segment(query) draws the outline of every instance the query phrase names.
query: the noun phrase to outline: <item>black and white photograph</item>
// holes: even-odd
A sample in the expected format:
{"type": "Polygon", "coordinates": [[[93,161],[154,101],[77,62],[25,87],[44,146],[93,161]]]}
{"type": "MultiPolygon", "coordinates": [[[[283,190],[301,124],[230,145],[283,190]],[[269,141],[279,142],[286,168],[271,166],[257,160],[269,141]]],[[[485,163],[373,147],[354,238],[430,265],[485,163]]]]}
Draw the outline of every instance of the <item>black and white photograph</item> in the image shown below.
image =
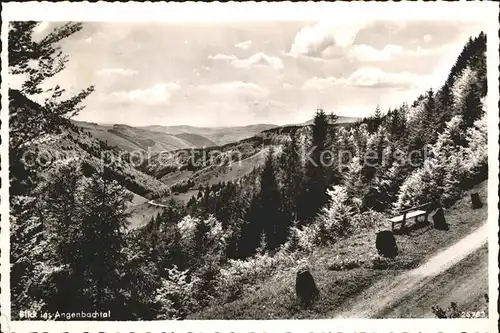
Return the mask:
{"type": "MultiPolygon", "coordinates": [[[[469,13],[457,4],[421,4],[423,9],[409,14],[406,8],[393,3],[394,13],[372,3],[373,14],[358,15],[361,3],[332,10],[327,16],[294,18],[249,15],[248,19],[198,19],[208,7],[189,19],[108,19],[74,19],[79,14],[50,19],[2,19],[2,43],[2,332],[14,332],[15,322],[136,322],[141,321],[371,319],[478,319],[485,331],[496,328],[498,294],[495,267],[498,220],[498,9],[487,1],[469,7],[489,10],[489,17],[469,13]],[[444,15],[429,14],[433,6],[444,15]]],[[[239,16],[251,4],[240,4],[239,16]]],[[[264,11],[266,3],[253,4],[264,11]]],[[[284,13],[293,4],[282,4],[284,13]]],[[[267,4],[276,11],[280,4],[267,4]]]]}

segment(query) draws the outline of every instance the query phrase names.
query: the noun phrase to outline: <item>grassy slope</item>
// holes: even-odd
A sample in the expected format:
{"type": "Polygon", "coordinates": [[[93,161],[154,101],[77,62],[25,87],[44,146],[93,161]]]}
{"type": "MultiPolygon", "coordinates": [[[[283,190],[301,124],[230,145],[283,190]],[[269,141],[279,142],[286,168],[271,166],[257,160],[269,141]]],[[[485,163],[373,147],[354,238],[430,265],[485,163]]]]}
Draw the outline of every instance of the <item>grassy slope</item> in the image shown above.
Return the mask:
{"type": "Polygon", "coordinates": [[[159,151],[167,151],[185,148],[193,148],[194,145],[179,137],[172,135],[159,132],[156,132],[125,125],[115,125],[108,131],[129,140],[145,150],[149,148],[152,152],[159,151]]]}
{"type": "Polygon", "coordinates": [[[128,207],[127,212],[131,214],[128,220],[130,221],[129,228],[131,229],[135,229],[146,225],[150,220],[154,217],[158,214],[162,213],[163,209],[160,207],[150,205],[146,202],[142,202],[128,207]]]}
{"type": "Polygon", "coordinates": [[[249,157],[240,161],[236,161],[229,165],[217,165],[203,169],[195,173],[192,177],[196,184],[210,185],[222,182],[233,181],[251,172],[256,167],[263,164],[266,155],[269,149],[265,148],[249,157]]]}
{"type": "MultiPolygon", "coordinates": [[[[319,249],[308,258],[309,266],[321,293],[320,299],[309,309],[303,309],[298,306],[295,297],[295,267],[281,270],[267,280],[258,282],[256,286],[248,287],[242,298],[230,303],[212,306],[190,317],[200,319],[289,319],[312,318],[329,318],[332,313],[339,312],[356,296],[380,279],[390,279],[401,272],[417,266],[439,250],[454,243],[480,226],[487,218],[487,205],[479,210],[471,210],[470,205],[470,196],[466,195],[445,213],[447,221],[450,225],[450,231],[441,231],[426,227],[412,231],[409,235],[396,235],[400,254],[393,260],[383,260],[374,267],[374,258],[376,258],[375,237],[376,230],[359,234],[340,241],[331,247],[319,249]],[[340,270],[339,264],[341,262],[356,262],[354,269],[340,270]]],[[[487,180],[475,187],[486,204],[487,192],[487,180]]],[[[378,229],[390,228],[388,222],[385,227],[381,225],[378,229]]]]}
{"type": "Polygon", "coordinates": [[[264,163],[266,153],[268,149],[265,149],[252,156],[241,161],[233,163],[232,165],[209,167],[201,170],[194,174],[192,172],[186,171],[178,174],[178,177],[168,179],[162,178],[163,183],[173,184],[175,179],[176,180],[186,179],[192,176],[191,178],[196,184],[194,188],[184,193],[172,194],[172,197],[186,204],[191,199],[194,194],[195,197],[198,193],[197,186],[201,184],[205,186],[208,185],[213,185],[222,182],[234,181],[251,172],[255,167],[264,163]]]}
{"type": "Polygon", "coordinates": [[[174,135],[186,141],[191,143],[196,147],[210,147],[218,145],[213,141],[203,136],[191,133],[182,133],[174,135]]]}
{"type": "MultiPolygon", "coordinates": [[[[51,157],[51,161],[55,163],[60,163],[66,160],[77,159],[84,161],[95,166],[102,164],[101,158],[100,141],[94,137],[90,136],[70,130],[65,130],[60,135],[52,135],[46,140],[35,145],[39,150],[48,152],[51,157]]],[[[150,191],[165,187],[165,184],[151,176],[144,173],[136,169],[130,164],[121,162],[117,168],[112,169],[116,175],[122,175],[127,177],[132,182],[150,191]]],[[[113,155],[118,161],[119,151],[115,151],[113,155]]],[[[134,193],[134,189],[129,187],[130,183],[124,186],[134,193]]],[[[146,193],[136,193],[135,194],[143,195],[146,193]]]]}
{"type": "Polygon", "coordinates": [[[111,145],[115,146],[121,149],[130,152],[142,149],[138,145],[131,141],[125,138],[118,136],[114,133],[107,131],[111,128],[93,123],[82,122],[78,121],[73,121],[74,124],[80,127],[86,131],[91,133],[94,137],[111,145]]]}

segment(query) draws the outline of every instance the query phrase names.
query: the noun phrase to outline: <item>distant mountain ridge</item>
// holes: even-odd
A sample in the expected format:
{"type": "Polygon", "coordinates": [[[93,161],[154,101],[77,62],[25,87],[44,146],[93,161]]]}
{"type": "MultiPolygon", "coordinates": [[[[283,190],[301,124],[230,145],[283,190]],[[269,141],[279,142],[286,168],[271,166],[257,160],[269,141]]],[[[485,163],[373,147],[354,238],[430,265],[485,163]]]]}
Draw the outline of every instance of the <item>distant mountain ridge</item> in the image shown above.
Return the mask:
{"type": "Polygon", "coordinates": [[[176,135],[186,133],[201,136],[213,142],[219,146],[249,138],[265,130],[275,128],[280,126],[273,124],[253,124],[255,125],[224,127],[198,127],[186,125],[167,126],[161,125],[153,125],[140,127],[140,128],[152,131],[165,133],[166,134],[176,135]]]}
{"type": "MultiPolygon", "coordinates": [[[[161,125],[133,126],[122,124],[99,124],[91,122],[79,121],[71,121],[76,125],[89,132],[97,138],[107,143],[112,146],[116,146],[126,151],[130,152],[138,150],[150,150],[154,152],[163,151],[168,151],[191,148],[202,148],[218,146],[222,146],[250,138],[262,132],[289,126],[307,126],[312,124],[313,120],[311,119],[305,122],[297,124],[280,125],[272,124],[254,124],[243,126],[213,127],[199,127],[187,125],[175,125],[171,126],[161,125]]],[[[343,124],[347,124],[354,123],[362,118],[354,117],[339,116],[336,123],[343,124]]]]}
{"type": "MultiPolygon", "coordinates": [[[[343,124],[355,123],[356,122],[361,120],[363,118],[359,117],[339,116],[338,116],[336,123],[343,124]]],[[[311,118],[305,122],[297,124],[291,124],[289,125],[301,126],[312,125],[314,121],[315,120],[311,118]]]]}
{"type": "Polygon", "coordinates": [[[73,124],[92,134],[95,137],[105,142],[111,146],[115,146],[121,149],[129,152],[141,150],[150,150],[153,152],[177,150],[177,149],[198,148],[207,147],[216,145],[216,143],[209,139],[200,135],[182,132],[173,134],[150,130],[143,128],[121,124],[109,125],[102,125],[94,123],[79,121],[72,121],[73,124]]]}

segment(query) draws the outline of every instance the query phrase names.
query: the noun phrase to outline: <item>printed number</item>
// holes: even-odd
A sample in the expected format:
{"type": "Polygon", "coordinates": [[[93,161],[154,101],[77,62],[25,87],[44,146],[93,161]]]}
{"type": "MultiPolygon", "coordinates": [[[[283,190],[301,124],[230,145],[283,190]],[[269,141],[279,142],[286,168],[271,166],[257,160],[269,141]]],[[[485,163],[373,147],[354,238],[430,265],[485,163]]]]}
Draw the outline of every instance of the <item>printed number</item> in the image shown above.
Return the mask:
{"type": "Polygon", "coordinates": [[[468,311],[464,311],[461,313],[461,317],[464,318],[486,318],[485,311],[474,311],[470,312],[468,311]]]}

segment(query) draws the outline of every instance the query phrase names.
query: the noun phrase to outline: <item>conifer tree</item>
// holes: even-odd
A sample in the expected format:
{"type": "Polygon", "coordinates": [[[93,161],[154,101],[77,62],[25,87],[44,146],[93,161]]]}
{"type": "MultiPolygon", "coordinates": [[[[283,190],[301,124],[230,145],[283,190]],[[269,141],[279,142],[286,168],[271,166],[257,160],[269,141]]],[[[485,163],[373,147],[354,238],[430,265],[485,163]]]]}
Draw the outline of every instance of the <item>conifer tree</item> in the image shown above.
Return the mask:
{"type": "Polygon", "coordinates": [[[274,151],[271,147],[267,155],[261,177],[259,198],[260,204],[260,217],[266,237],[267,243],[269,249],[274,249],[285,241],[287,233],[288,227],[283,218],[281,207],[281,196],[278,184],[274,156],[273,157],[274,151]]]}
{"type": "Polygon", "coordinates": [[[241,227],[241,237],[238,244],[238,249],[239,257],[245,258],[253,254],[258,247],[259,246],[260,236],[263,230],[263,221],[261,220],[260,199],[258,193],[254,193],[250,201],[250,204],[246,213],[245,218],[246,223],[241,227]]]}
{"type": "Polygon", "coordinates": [[[88,309],[105,311],[110,309],[120,310],[124,303],[124,296],[120,292],[122,286],[123,269],[126,259],[123,250],[126,245],[125,240],[125,229],[128,224],[127,202],[132,198],[116,181],[111,179],[110,171],[106,165],[101,170],[97,171],[88,181],[84,188],[80,203],[81,211],[81,224],[78,237],[72,241],[78,249],[77,254],[72,259],[72,265],[74,269],[84,280],[83,291],[88,309]]]}
{"type": "Polygon", "coordinates": [[[284,217],[288,223],[297,218],[297,206],[303,180],[304,176],[304,168],[302,162],[302,158],[299,152],[301,148],[300,148],[296,134],[294,132],[291,136],[291,140],[284,144],[284,147],[279,159],[279,166],[281,174],[283,210],[284,217]]]}
{"type": "Polygon", "coordinates": [[[326,202],[328,198],[326,193],[327,183],[325,168],[322,158],[322,154],[326,149],[326,144],[328,129],[328,117],[323,110],[319,109],[316,113],[312,129],[312,139],[309,156],[306,156],[306,173],[304,185],[299,200],[299,219],[302,223],[306,223],[316,216],[320,209],[326,202]]]}
{"type": "Polygon", "coordinates": [[[373,119],[373,124],[370,130],[368,131],[371,133],[376,132],[381,124],[382,120],[382,113],[380,108],[378,104],[377,107],[376,107],[373,119]]]}
{"type": "Polygon", "coordinates": [[[474,122],[479,119],[480,119],[483,113],[483,109],[480,92],[480,88],[478,84],[473,84],[470,89],[465,99],[465,102],[462,109],[462,120],[463,118],[462,129],[465,130],[473,126],[474,122]]]}
{"type": "Polygon", "coordinates": [[[80,277],[74,269],[73,264],[73,258],[78,255],[79,248],[73,243],[78,236],[81,220],[78,213],[79,209],[78,197],[80,192],[81,173],[79,167],[71,164],[57,167],[48,175],[47,184],[41,192],[41,209],[43,213],[44,231],[49,244],[46,250],[46,265],[58,268],[53,274],[49,274],[41,285],[43,293],[42,299],[46,306],[46,311],[64,311],[77,310],[82,296],[82,291],[79,287],[80,277]]]}

